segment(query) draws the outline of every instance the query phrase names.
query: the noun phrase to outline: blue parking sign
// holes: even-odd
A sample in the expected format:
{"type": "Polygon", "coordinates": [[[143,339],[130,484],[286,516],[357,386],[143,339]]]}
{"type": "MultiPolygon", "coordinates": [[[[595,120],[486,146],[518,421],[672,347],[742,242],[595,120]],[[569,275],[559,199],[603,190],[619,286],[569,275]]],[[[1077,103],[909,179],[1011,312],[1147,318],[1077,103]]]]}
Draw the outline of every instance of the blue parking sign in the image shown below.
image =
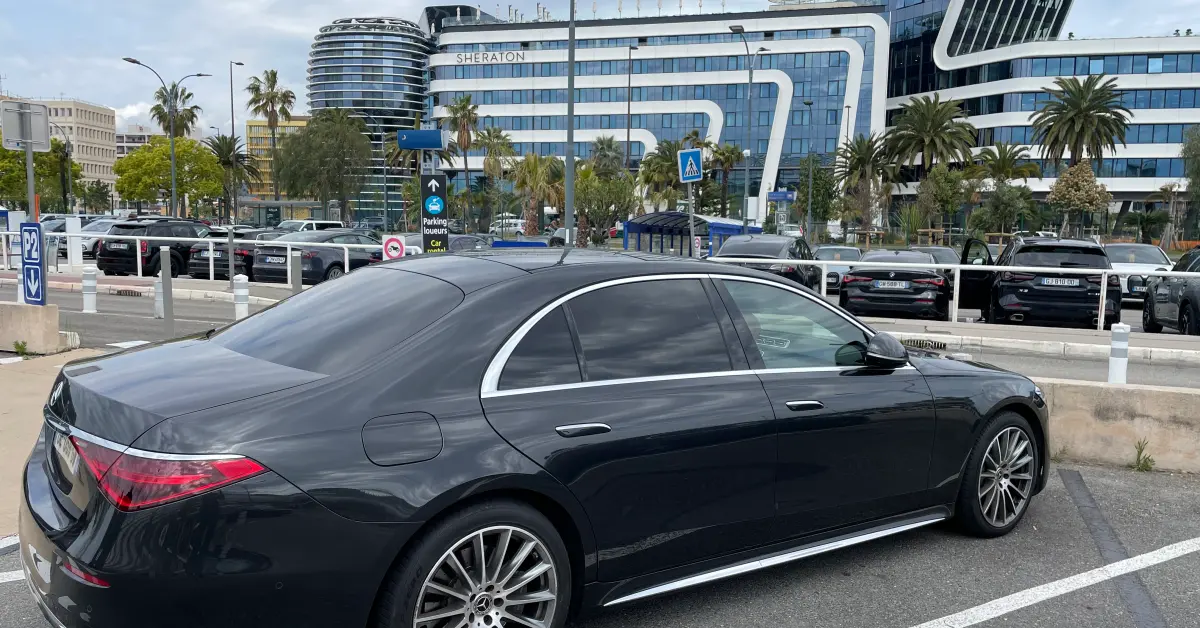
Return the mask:
{"type": "Polygon", "coordinates": [[[37,265],[26,265],[22,267],[24,299],[26,304],[32,305],[45,306],[45,285],[42,265],[37,265]]]}
{"type": "Polygon", "coordinates": [[[678,167],[680,182],[685,183],[700,182],[703,178],[703,172],[702,149],[688,149],[678,151],[678,167]]]}
{"type": "Polygon", "coordinates": [[[41,265],[43,256],[42,251],[42,227],[40,223],[21,223],[20,230],[21,235],[22,261],[23,265],[41,265]]]}

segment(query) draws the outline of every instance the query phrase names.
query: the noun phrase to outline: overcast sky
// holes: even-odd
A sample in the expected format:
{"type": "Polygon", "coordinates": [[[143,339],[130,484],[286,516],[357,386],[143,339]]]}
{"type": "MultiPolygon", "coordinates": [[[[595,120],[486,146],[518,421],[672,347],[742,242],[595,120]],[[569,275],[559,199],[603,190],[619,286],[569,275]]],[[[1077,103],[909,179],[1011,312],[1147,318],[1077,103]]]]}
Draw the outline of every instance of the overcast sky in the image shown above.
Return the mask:
{"type": "MultiPolygon", "coordinates": [[[[228,60],[238,60],[247,64],[234,70],[235,108],[240,130],[246,117],[243,89],[250,75],[277,68],[283,83],[296,92],[299,111],[306,109],[305,66],[310,44],[319,27],[339,17],[388,15],[415,21],[426,1],[410,0],[5,0],[0,16],[0,88],[6,93],[30,97],[75,97],[115,108],[120,122],[149,122],[147,112],[158,81],[148,70],[121,61],[128,55],[155,67],[168,82],[192,72],[206,72],[214,77],[189,79],[185,85],[196,94],[195,102],[204,108],[200,128],[216,125],[227,131],[230,122],[228,60]]],[[[1080,37],[1122,37],[1170,34],[1175,28],[1200,28],[1200,0],[1077,0],[1065,28],[1080,37]]],[[[752,10],[767,6],[766,0],[727,0],[727,10],[752,10]]],[[[599,1],[599,14],[616,16],[616,0],[599,1]]],[[[555,16],[566,13],[566,0],[549,1],[555,16]]],[[[535,3],[519,0],[513,3],[532,15],[535,3]]],[[[580,0],[580,14],[590,18],[591,2],[580,0]]],[[[657,0],[642,0],[644,15],[657,5],[657,0]]],[[[632,14],[636,0],[624,0],[625,16],[632,14]]],[[[685,12],[696,12],[696,0],[685,0],[685,12]]],[[[708,0],[707,12],[720,6],[720,0],[708,0]]],[[[495,12],[495,2],[482,4],[484,11],[495,12]]],[[[679,9],[677,0],[664,0],[664,5],[679,9]]]]}

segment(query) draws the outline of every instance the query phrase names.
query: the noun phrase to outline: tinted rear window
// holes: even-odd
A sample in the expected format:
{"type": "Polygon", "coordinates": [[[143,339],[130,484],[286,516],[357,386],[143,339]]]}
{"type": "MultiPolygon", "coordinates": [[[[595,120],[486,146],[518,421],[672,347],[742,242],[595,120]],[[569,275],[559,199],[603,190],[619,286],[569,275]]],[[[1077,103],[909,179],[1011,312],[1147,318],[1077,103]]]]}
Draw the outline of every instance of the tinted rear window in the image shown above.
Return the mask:
{"type": "Polygon", "coordinates": [[[786,249],[788,242],[780,240],[733,240],[725,243],[720,249],[718,255],[723,256],[750,255],[763,255],[777,257],[786,249]]]}
{"type": "Polygon", "coordinates": [[[326,241],[337,235],[333,233],[312,231],[303,231],[301,232],[293,232],[285,234],[275,239],[278,241],[304,242],[317,242],[326,241]]]}
{"type": "Polygon", "coordinates": [[[275,233],[266,233],[262,234],[259,234],[254,238],[259,241],[268,241],[278,239],[283,234],[275,233]]]}
{"type": "Polygon", "coordinates": [[[911,251],[900,252],[881,251],[877,252],[866,252],[860,261],[881,262],[914,263],[934,263],[933,257],[927,253],[911,251]]]}
{"type": "Polygon", "coordinates": [[[108,235],[117,235],[132,236],[145,235],[146,231],[146,226],[142,225],[114,225],[108,235]]]}
{"type": "Polygon", "coordinates": [[[1109,261],[1102,249],[1053,245],[1036,245],[1022,248],[1015,254],[1013,265],[1020,266],[1055,267],[1110,268],[1109,261]]]}
{"type": "Polygon", "coordinates": [[[850,248],[838,248],[834,249],[824,248],[815,251],[815,257],[817,260],[832,261],[855,261],[860,259],[861,254],[859,250],[850,248]]]}
{"type": "Polygon", "coordinates": [[[1161,250],[1157,246],[1141,245],[1109,245],[1105,247],[1111,262],[1120,263],[1155,264],[1165,265],[1170,263],[1161,250]]]}
{"type": "Polygon", "coordinates": [[[449,312],[463,300],[463,294],[457,287],[434,278],[392,269],[365,268],[331,281],[327,281],[221,330],[213,336],[212,342],[227,349],[258,359],[298,369],[327,374],[340,374],[373,362],[378,357],[449,312]]]}
{"type": "Polygon", "coordinates": [[[581,382],[581,376],[576,352],[564,312],[560,306],[547,315],[534,326],[513,352],[506,363],[499,382],[499,389],[505,390],[574,383],[581,382]]]}
{"type": "Polygon", "coordinates": [[[952,249],[944,248],[932,248],[928,249],[913,249],[915,250],[927,253],[933,256],[938,263],[943,263],[958,264],[961,260],[959,254],[952,249]]]}

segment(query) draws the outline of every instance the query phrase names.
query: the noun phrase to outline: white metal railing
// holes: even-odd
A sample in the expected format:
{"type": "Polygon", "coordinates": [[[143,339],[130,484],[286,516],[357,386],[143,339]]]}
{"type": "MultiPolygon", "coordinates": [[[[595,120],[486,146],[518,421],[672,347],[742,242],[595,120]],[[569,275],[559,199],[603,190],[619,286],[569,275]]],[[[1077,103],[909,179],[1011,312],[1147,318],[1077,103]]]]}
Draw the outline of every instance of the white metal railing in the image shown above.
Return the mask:
{"type": "MultiPolygon", "coordinates": [[[[181,242],[195,244],[206,244],[208,249],[209,279],[214,281],[216,268],[214,253],[215,244],[228,244],[228,238],[195,238],[148,236],[133,236],[113,235],[82,232],[72,233],[55,233],[44,237],[65,238],[68,243],[67,248],[69,256],[70,247],[80,247],[80,239],[95,239],[101,241],[132,241],[136,250],[140,251],[143,242],[181,242]]],[[[248,245],[252,248],[267,247],[282,247],[286,250],[285,259],[290,260],[292,248],[331,248],[343,250],[343,267],[346,273],[350,271],[350,250],[380,251],[382,257],[382,244],[372,245],[358,245],[315,242],[280,242],[276,240],[255,240],[233,239],[234,245],[248,245]]],[[[3,253],[3,270],[12,270],[12,264],[9,259],[10,241],[19,242],[20,233],[12,231],[0,232],[0,249],[3,253]]],[[[143,263],[141,254],[135,254],[137,277],[143,277],[143,263]]],[[[291,264],[287,263],[287,283],[291,283],[291,264]]],[[[153,251],[147,251],[148,256],[153,251]]]]}
{"type": "Polygon", "coordinates": [[[1122,276],[1200,278],[1200,272],[1151,271],[1145,272],[1119,272],[1112,269],[1061,267],[1042,267],[931,263],[866,262],[843,260],[796,260],[788,259],[725,257],[714,256],[706,259],[720,263],[783,266],[817,266],[821,268],[821,295],[828,296],[828,284],[826,276],[830,266],[857,268],[915,269],[926,270],[953,270],[952,293],[949,312],[951,321],[957,321],[959,305],[960,275],[963,270],[1032,273],[1048,273],[1087,276],[1101,275],[1097,330],[1103,330],[1108,289],[1108,279],[1109,275],[1122,276]]]}

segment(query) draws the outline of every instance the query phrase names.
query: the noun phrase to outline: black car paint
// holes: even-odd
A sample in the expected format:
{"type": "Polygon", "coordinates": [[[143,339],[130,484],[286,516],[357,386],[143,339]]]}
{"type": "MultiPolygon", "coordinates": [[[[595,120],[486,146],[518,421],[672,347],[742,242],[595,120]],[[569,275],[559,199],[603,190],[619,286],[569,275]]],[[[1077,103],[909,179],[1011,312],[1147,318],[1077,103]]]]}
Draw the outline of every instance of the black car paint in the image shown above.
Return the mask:
{"type": "MultiPolygon", "coordinates": [[[[137,255],[142,257],[141,269],[144,276],[157,274],[162,245],[169,247],[172,260],[172,275],[186,274],[190,258],[192,242],[176,240],[163,240],[147,241],[146,252],[135,251],[138,247],[136,240],[104,240],[99,249],[96,268],[106,274],[137,274],[137,255]],[[127,244],[127,249],[113,249],[111,245],[120,243],[127,244]]],[[[208,231],[202,223],[185,220],[148,220],[116,223],[110,228],[110,235],[119,228],[136,231],[130,237],[138,236],[173,238],[197,238],[208,231]]]]}
{"type": "MultiPolygon", "coordinates": [[[[213,262],[212,266],[214,278],[227,278],[228,273],[227,242],[227,231],[209,233],[208,238],[212,240],[213,262]]],[[[234,274],[246,274],[249,281],[254,281],[254,250],[257,244],[235,243],[234,274]]],[[[190,260],[188,266],[188,274],[195,278],[205,279],[209,278],[209,258],[201,252],[210,250],[206,243],[197,243],[192,246],[190,260]]],[[[234,232],[234,240],[257,240],[264,235],[281,235],[285,233],[268,229],[255,229],[234,232]]],[[[265,242],[273,238],[261,240],[265,242]]]]}
{"type": "MultiPolygon", "coordinates": [[[[306,284],[316,284],[326,280],[331,269],[336,267],[347,273],[372,263],[372,250],[360,248],[344,249],[340,247],[320,246],[306,246],[310,243],[339,243],[359,245],[380,243],[370,236],[339,228],[330,228],[325,230],[295,232],[315,239],[300,241],[290,241],[291,251],[299,251],[306,256],[301,267],[302,281],[306,284]],[[348,250],[349,268],[345,268],[348,250]],[[339,242],[351,239],[355,241],[339,242]]],[[[280,239],[259,243],[255,246],[253,263],[257,282],[287,282],[288,275],[287,245],[283,235],[280,239]],[[283,263],[267,263],[267,257],[284,259],[283,263]]]]}
{"type": "MultiPolygon", "coordinates": [[[[462,503],[498,495],[526,501],[548,515],[570,549],[584,609],[643,588],[763,553],[783,538],[806,544],[916,513],[949,514],[966,459],[987,418],[1004,409],[1020,412],[1044,435],[1045,410],[1032,381],[985,365],[912,357],[912,368],[875,370],[871,366],[816,382],[838,400],[819,421],[836,432],[822,439],[826,447],[851,447],[850,460],[878,460],[867,469],[844,467],[846,457],[825,450],[816,464],[801,459],[804,437],[817,435],[797,417],[773,416],[771,395],[750,371],[714,382],[679,380],[635,384],[614,403],[611,386],[573,389],[574,405],[564,411],[562,395],[480,398],[481,375],[513,329],[558,296],[597,282],[655,274],[715,273],[789,283],[766,274],[724,265],[631,254],[524,252],[421,256],[368,269],[365,273],[417,273],[458,286],[464,301],[441,319],[360,366],[332,376],[279,366],[260,381],[250,372],[266,364],[193,337],[69,364],[59,379],[65,385],[51,409],[58,420],[147,451],[238,453],[262,463],[270,472],[199,496],[133,513],[120,513],[96,494],[80,515],[68,512],[47,482],[47,445],[40,439],[26,468],[20,523],[21,539],[51,561],[66,557],[113,585],[101,591],[60,576],[44,588],[47,605],[68,595],[75,605],[53,611],[70,626],[86,607],[90,626],[159,625],[168,617],[172,626],[362,626],[388,569],[423,526],[462,503]],[[800,492],[827,480],[822,496],[861,487],[892,458],[897,439],[918,457],[872,494],[852,498],[847,512],[801,531],[784,527],[793,517],[776,518],[772,482],[777,438],[792,438],[802,450],[786,454],[777,469],[786,486],[800,492]],[[421,463],[379,466],[364,451],[364,428],[375,419],[409,413],[435,416],[442,438],[440,454],[421,463]],[[563,423],[606,422],[621,428],[608,434],[563,440],[552,427],[563,423]],[[164,362],[208,365],[177,376],[161,372],[164,362]],[[847,521],[849,513],[880,515],[874,521],[847,521]],[[588,511],[607,507],[615,509],[599,521],[588,511]]],[[[729,345],[735,369],[754,365],[751,352],[735,340],[729,345]]],[[[796,514],[822,505],[796,493],[796,514]]],[[[780,377],[773,386],[792,386],[806,379],[780,377]]],[[[723,320],[723,335],[738,322],[723,320]]]]}
{"type": "MultiPolygon", "coordinates": [[[[839,296],[839,305],[857,315],[909,315],[924,318],[944,319],[948,317],[952,287],[944,271],[933,269],[863,267],[852,267],[844,276],[839,296]],[[909,288],[895,289],[874,287],[876,281],[909,281],[909,288]],[[868,281],[856,279],[865,277],[868,281]],[[939,284],[918,282],[939,282],[939,284]]],[[[937,263],[930,254],[923,252],[894,251],[886,253],[878,252],[865,254],[860,261],[887,263],[890,258],[897,258],[897,263],[937,263]],[[906,260],[918,254],[926,258],[920,262],[906,260]]]]}
{"type": "Polygon", "coordinates": [[[745,264],[746,267],[773,273],[801,284],[811,289],[818,290],[823,279],[820,266],[814,265],[782,265],[777,269],[772,269],[774,265],[765,260],[773,259],[788,260],[813,260],[814,256],[811,248],[803,237],[761,234],[753,235],[737,235],[727,238],[715,256],[764,258],[763,264],[745,264]],[[769,248],[772,252],[748,255],[736,252],[737,248],[751,242],[758,243],[765,249],[769,248]]]}
{"type": "MultiPolygon", "coordinates": [[[[1147,293],[1149,297],[1143,308],[1153,308],[1153,323],[1188,334],[1199,332],[1200,320],[1200,279],[1183,277],[1150,277],[1147,282],[1147,293]],[[1190,316],[1191,330],[1184,329],[1184,312],[1190,316]]],[[[1200,272],[1200,247],[1186,252],[1169,270],[1177,272],[1200,272]]]]}

